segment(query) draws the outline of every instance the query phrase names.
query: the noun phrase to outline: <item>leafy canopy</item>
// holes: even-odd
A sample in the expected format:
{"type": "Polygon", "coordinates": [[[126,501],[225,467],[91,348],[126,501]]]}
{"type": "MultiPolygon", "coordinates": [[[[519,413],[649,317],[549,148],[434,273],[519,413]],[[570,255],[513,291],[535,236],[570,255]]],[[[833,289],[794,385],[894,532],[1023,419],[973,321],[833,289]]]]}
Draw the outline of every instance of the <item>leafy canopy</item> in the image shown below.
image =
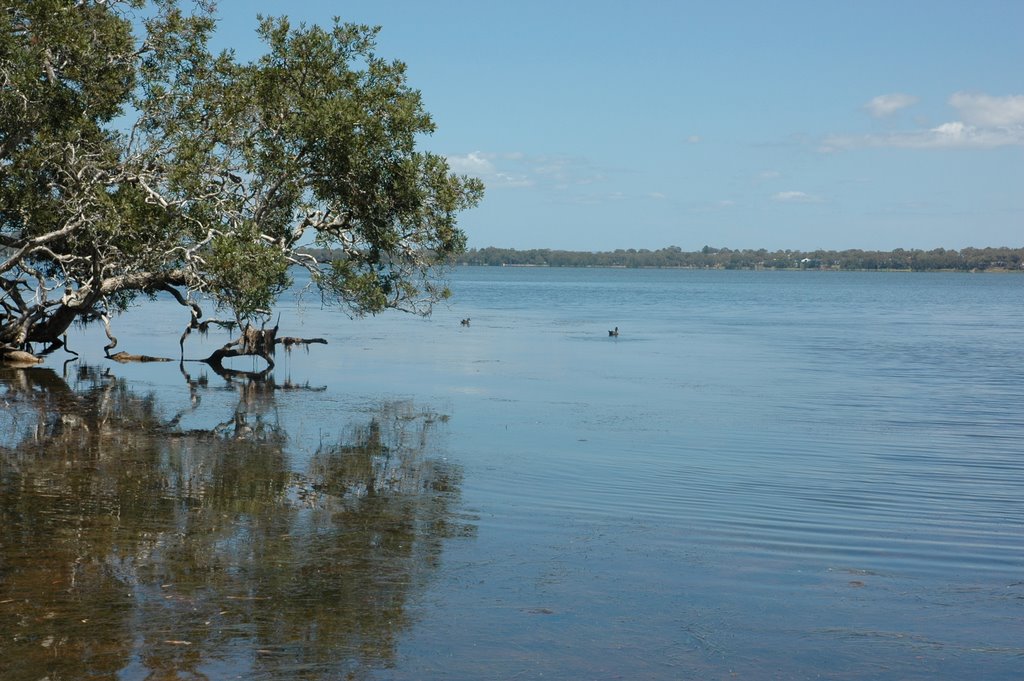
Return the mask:
{"type": "Polygon", "coordinates": [[[74,321],[105,317],[128,306],[138,294],[167,290],[198,312],[195,302],[207,295],[242,320],[263,317],[289,282],[289,267],[304,267],[326,299],[358,315],[391,308],[424,313],[448,292],[439,276],[451,256],[464,252],[466,241],[456,215],[478,203],[484,190],[480,181],[451,173],[443,156],[417,150],[417,141],[435,129],[419,92],[408,86],[404,64],[375,55],[376,28],[337,22],[328,28],[292,24],[285,18],[260,17],[258,33],[267,48],[261,58],[244,64],[230,50],[215,55],[208,46],[216,21],[212,5],[202,2],[194,13],[185,13],[175,0],[11,0],[0,5],[4,30],[0,38],[0,349],[20,348],[31,342],[53,342],[74,321]],[[331,249],[335,259],[323,263],[302,250],[302,244],[331,249]]]}

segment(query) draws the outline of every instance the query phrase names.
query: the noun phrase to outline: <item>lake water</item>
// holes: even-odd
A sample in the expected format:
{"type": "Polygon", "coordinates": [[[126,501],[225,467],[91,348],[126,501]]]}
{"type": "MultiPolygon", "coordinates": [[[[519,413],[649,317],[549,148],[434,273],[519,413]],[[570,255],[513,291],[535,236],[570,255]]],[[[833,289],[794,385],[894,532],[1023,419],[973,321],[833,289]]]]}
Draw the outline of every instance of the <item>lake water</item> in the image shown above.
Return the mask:
{"type": "MultiPolygon", "coordinates": [[[[427,320],[396,314],[359,320],[290,298],[281,305],[281,333],[325,337],[330,344],[281,355],[270,382],[222,378],[200,364],[118,364],[102,359],[102,332],[88,328],[69,339],[82,358],[51,357],[43,369],[0,374],[0,679],[907,679],[1024,679],[1024,277],[1008,275],[493,268],[458,268],[453,274],[454,299],[427,320]]],[[[116,321],[121,350],[176,358],[185,312],[160,299],[116,321]]],[[[205,356],[227,336],[187,339],[185,357],[205,356]]],[[[236,369],[261,369],[246,359],[236,369]]]]}

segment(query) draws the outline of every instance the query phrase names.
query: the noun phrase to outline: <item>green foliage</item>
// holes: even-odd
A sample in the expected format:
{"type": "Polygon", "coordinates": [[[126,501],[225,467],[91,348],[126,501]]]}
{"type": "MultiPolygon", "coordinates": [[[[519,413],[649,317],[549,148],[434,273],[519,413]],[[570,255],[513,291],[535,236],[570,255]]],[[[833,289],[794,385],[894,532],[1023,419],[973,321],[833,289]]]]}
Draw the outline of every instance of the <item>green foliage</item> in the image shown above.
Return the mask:
{"type": "Polygon", "coordinates": [[[267,314],[277,296],[291,285],[291,279],[288,275],[288,263],[280,251],[260,242],[221,234],[211,242],[209,251],[205,256],[208,268],[211,273],[210,292],[220,306],[232,309],[241,321],[267,314]]]}
{"type": "Polygon", "coordinates": [[[847,270],[954,270],[959,271],[1024,270],[1024,248],[966,248],[959,250],[934,249],[930,251],[897,249],[891,252],[854,250],[838,251],[776,251],[704,247],[698,252],[685,252],[675,245],[661,249],[621,249],[605,252],[589,252],[542,249],[521,250],[490,247],[470,250],[456,259],[460,264],[530,266],[691,268],[706,269],[806,269],[847,270]]]}
{"type": "Polygon", "coordinates": [[[287,283],[287,266],[305,266],[328,298],[359,314],[393,308],[426,314],[446,290],[439,278],[451,257],[465,251],[466,235],[457,227],[457,215],[482,200],[481,182],[452,174],[443,157],[417,149],[417,142],[435,129],[419,92],[407,84],[405,65],[375,54],[376,28],[337,22],[329,27],[293,25],[285,18],[261,18],[258,31],[267,52],[254,62],[240,62],[231,51],[213,54],[207,46],[217,23],[210,4],[201,1],[190,14],[174,0],[13,0],[0,6],[0,137],[0,337],[0,349],[55,338],[73,320],[123,308],[136,294],[175,288],[187,302],[208,295],[242,319],[265,315],[287,283]],[[342,255],[344,268],[317,260],[296,249],[309,242],[342,255]]]}
{"type": "Polygon", "coordinates": [[[322,282],[322,288],[337,292],[337,295],[348,295],[358,302],[359,307],[366,312],[374,313],[386,309],[388,297],[391,292],[391,284],[380,272],[361,270],[350,261],[340,260],[333,260],[331,264],[331,269],[322,282]]]}

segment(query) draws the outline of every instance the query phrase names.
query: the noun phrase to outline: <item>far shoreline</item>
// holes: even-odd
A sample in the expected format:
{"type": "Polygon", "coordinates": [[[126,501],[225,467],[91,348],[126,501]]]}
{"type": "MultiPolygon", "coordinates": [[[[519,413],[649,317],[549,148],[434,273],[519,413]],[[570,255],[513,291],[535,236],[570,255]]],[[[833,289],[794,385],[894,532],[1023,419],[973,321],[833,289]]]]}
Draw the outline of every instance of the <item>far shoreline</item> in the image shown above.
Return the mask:
{"type": "MultiPolygon", "coordinates": [[[[446,264],[458,266],[558,267],[624,269],[654,269],[810,271],[1024,273],[1024,247],[968,247],[957,250],[938,248],[927,251],[918,249],[895,249],[891,251],[868,251],[857,249],[841,251],[818,250],[810,251],[717,248],[706,246],[698,251],[684,251],[675,245],[659,249],[619,249],[601,252],[554,250],[554,249],[472,248],[449,259],[446,264]]],[[[346,256],[326,249],[306,247],[299,250],[322,262],[346,256]]]]}
{"type": "Polygon", "coordinates": [[[821,272],[908,273],[993,274],[1024,274],[1024,268],[1014,269],[1007,268],[963,269],[946,268],[942,269],[877,268],[867,269],[828,267],[809,268],[805,267],[731,267],[665,266],[590,265],[516,264],[512,263],[494,264],[484,264],[457,262],[454,267],[497,267],[520,268],[561,269],[610,269],[633,270],[681,270],[704,271],[766,271],[789,272],[821,272]]]}
{"type": "Polygon", "coordinates": [[[871,251],[853,249],[842,251],[819,250],[809,251],[717,248],[706,246],[698,251],[684,251],[675,245],[659,249],[620,249],[602,252],[570,251],[549,249],[473,248],[454,258],[451,264],[516,267],[593,267],[627,269],[698,269],[799,271],[974,272],[1024,272],[1024,248],[997,247],[950,249],[871,251]]]}

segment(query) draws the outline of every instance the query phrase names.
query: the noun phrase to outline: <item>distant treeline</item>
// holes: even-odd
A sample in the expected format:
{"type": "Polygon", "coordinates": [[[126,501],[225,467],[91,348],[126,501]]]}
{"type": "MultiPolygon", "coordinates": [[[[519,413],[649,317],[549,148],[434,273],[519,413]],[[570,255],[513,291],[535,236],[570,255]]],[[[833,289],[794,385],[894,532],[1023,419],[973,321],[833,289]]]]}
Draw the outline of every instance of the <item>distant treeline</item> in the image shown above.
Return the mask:
{"type": "MultiPolygon", "coordinates": [[[[706,246],[699,251],[684,251],[675,245],[656,250],[640,249],[622,249],[604,252],[595,252],[536,249],[521,250],[491,247],[470,250],[455,259],[456,264],[494,266],[593,267],[727,269],[788,269],[929,271],[942,270],[975,271],[998,270],[1024,270],[1024,248],[965,248],[958,251],[940,248],[926,251],[917,249],[885,251],[848,250],[842,251],[818,250],[812,251],[731,249],[706,246]]],[[[310,254],[322,261],[332,259],[332,252],[323,249],[303,248],[303,252],[310,254]]]]}
{"type": "Polygon", "coordinates": [[[705,247],[699,251],[687,252],[674,245],[657,250],[637,249],[622,249],[606,252],[588,252],[542,249],[520,250],[490,247],[470,250],[457,258],[457,264],[499,266],[673,268],[718,269],[814,269],[837,270],[907,270],[920,271],[943,270],[975,271],[994,270],[1024,270],[1024,248],[965,248],[958,251],[945,249],[876,251],[853,250],[777,251],[705,247]]]}

